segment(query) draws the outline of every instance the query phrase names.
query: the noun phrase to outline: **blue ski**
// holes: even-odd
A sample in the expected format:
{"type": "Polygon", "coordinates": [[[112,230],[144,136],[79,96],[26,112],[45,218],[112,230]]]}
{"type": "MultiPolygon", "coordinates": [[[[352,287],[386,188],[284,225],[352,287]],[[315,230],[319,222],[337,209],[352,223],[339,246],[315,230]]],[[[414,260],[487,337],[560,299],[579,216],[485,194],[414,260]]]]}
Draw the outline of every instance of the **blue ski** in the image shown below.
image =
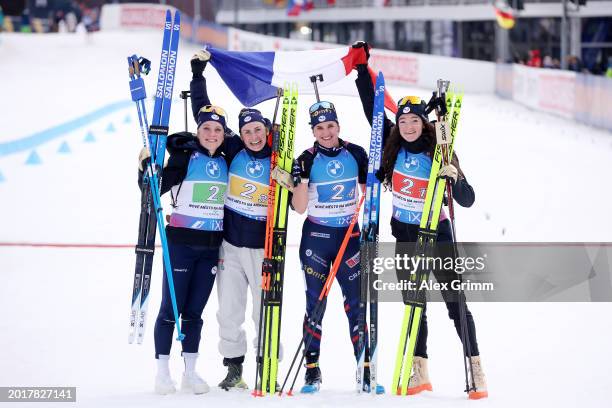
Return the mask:
{"type": "Polygon", "coordinates": [[[150,285],[157,224],[163,227],[159,230],[162,245],[164,264],[172,301],[179,341],[184,337],[180,329],[170,262],[160,197],[161,175],[163,167],[169,119],[180,28],[180,13],[176,11],[173,23],[169,9],[166,14],[158,80],[156,86],[156,97],[152,122],[149,128],[145,107],[146,93],[141,73],[148,72],[148,64],[143,68],[143,60],[134,55],[127,58],[130,69],[130,87],[132,98],[136,103],[144,146],[150,150],[151,158],[143,176],[138,241],[136,247],[136,264],[132,296],[129,340],[131,344],[136,336],[139,345],[143,342],[150,285]]]}
{"type": "Polygon", "coordinates": [[[364,207],[363,222],[360,243],[360,280],[359,335],[358,343],[359,351],[357,363],[356,384],[358,392],[374,390],[378,394],[384,393],[384,388],[377,384],[377,339],[378,301],[377,292],[372,288],[370,280],[372,271],[372,262],[378,255],[378,232],[380,197],[381,184],[376,175],[380,168],[382,159],[383,129],[385,117],[384,110],[384,98],[385,86],[383,74],[379,72],[376,82],[370,143],[364,207]],[[367,346],[368,341],[366,335],[367,329],[366,312],[369,303],[370,315],[369,328],[369,351],[367,346]],[[368,385],[364,381],[365,368],[369,365],[370,376],[368,385]],[[369,364],[365,360],[367,349],[369,353],[369,364]]]}

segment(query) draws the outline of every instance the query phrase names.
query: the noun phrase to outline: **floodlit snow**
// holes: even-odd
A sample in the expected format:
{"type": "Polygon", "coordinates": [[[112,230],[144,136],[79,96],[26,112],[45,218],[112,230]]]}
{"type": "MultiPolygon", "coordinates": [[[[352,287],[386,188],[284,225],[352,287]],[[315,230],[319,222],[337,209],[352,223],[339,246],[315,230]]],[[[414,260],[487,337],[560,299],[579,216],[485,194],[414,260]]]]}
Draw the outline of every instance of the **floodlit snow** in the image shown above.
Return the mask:
{"type": "MultiPolygon", "coordinates": [[[[159,397],[152,392],[155,369],[152,333],[161,284],[161,252],[156,255],[145,345],[127,345],[128,315],[135,257],[133,249],[45,248],[0,246],[0,351],[0,386],[76,386],[78,406],[106,407],[201,406],[257,406],[355,406],[412,404],[423,407],[465,406],[472,404],[495,407],[538,406],[609,406],[609,368],[612,364],[610,304],[483,304],[469,304],[476,321],[483,364],[488,378],[490,398],[476,403],[465,399],[460,344],[442,303],[428,307],[430,371],[434,392],[412,397],[354,395],[354,363],[338,286],[334,286],[325,317],[321,362],[324,383],[320,395],[255,399],[247,392],[225,392],[214,386],[209,394],[198,396],[182,394],[159,397]]],[[[466,94],[456,147],[465,174],[477,193],[474,207],[456,209],[458,239],[465,241],[612,242],[612,218],[607,210],[612,197],[607,178],[612,150],[612,134],[537,112],[490,95],[466,94]]],[[[42,164],[24,165],[32,149],[0,157],[0,243],[135,244],[139,206],[136,166],[141,140],[134,107],[130,105],[35,148],[42,164]],[[67,142],[71,153],[57,153],[63,142],[67,142]],[[96,141],[84,141],[90,131],[96,141]],[[116,131],[106,131],[111,123],[116,131]]],[[[151,96],[158,63],[161,33],[125,33],[82,35],[0,35],[0,111],[2,115],[1,143],[21,139],[129,97],[126,57],[134,52],[153,61],[153,71],[146,81],[151,96]]],[[[282,334],[286,357],[279,370],[283,376],[299,341],[304,306],[303,281],[297,254],[302,218],[293,213],[290,217],[282,334]]],[[[369,130],[351,79],[320,92],[337,105],[342,137],[368,148],[369,130]]],[[[212,387],[223,378],[225,369],[217,349],[216,290],[205,310],[199,371],[212,387]]],[[[388,388],[391,380],[402,307],[386,303],[380,306],[379,379],[388,388]]],[[[197,47],[181,43],[170,131],[184,130],[183,106],[177,92],[189,88],[189,58],[197,47]]],[[[210,66],[206,72],[212,101],[228,110],[230,127],[237,128],[237,114],[241,107],[210,66]]],[[[315,96],[301,95],[295,153],[309,147],[313,141],[305,113],[315,96]]],[[[390,193],[383,196],[381,241],[389,240],[390,193]]],[[[181,381],[180,344],[174,343],[171,364],[174,380],[181,381]]],[[[389,87],[395,99],[408,93],[428,97],[430,90],[389,87]]],[[[254,376],[253,351],[248,354],[243,377],[252,388],[254,376]]],[[[262,104],[262,110],[271,116],[273,101],[262,104]]],[[[256,328],[248,321],[247,330],[251,338],[256,328]]],[[[189,129],[196,127],[189,113],[189,129]]]]}

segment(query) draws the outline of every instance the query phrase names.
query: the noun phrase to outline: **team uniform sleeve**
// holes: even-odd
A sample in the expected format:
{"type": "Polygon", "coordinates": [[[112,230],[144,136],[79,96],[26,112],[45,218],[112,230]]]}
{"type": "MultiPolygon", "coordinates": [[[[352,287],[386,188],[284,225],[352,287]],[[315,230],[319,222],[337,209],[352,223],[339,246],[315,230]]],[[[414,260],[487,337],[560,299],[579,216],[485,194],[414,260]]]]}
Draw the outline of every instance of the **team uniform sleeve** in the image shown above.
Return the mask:
{"type": "Polygon", "coordinates": [[[204,77],[192,79],[190,83],[191,105],[194,118],[197,123],[197,117],[199,110],[204,106],[212,104],[207,92],[206,80],[204,77]]]}
{"type": "Polygon", "coordinates": [[[224,141],[225,147],[226,161],[228,162],[228,166],[236,155],[242,150],[245,146],[240,136],[237,135],[231,131],[232,130],[227,129],[226,134],[224,141]]]}
{"type": "Polygon", "coordinates": [[[355,159],[357,163],[358,167],[358,184],[365,184],[367,180],[368,166],[368,156],[365,150],[360,146],[350,143],[346,147],[355,159]]]}
{"type": "Polygon", "coordinates": [[[467,181],[465,177],[457,179],[459,180],[454,184],[452,189],[453,193],[453,197],[456,202],[463,207],[471,207],[475,200],[475,194],[473,189],[471,185],[467,181]]]}
{"type": "Polygon", "coordinates": [[[163,174],[160,194],[162,195],[169,191],[172,187],[181,183],[185,179],[190,156],[189,152],[180,151],[173,154],[170,154],[167,166],[163,170],[163,174]]]}

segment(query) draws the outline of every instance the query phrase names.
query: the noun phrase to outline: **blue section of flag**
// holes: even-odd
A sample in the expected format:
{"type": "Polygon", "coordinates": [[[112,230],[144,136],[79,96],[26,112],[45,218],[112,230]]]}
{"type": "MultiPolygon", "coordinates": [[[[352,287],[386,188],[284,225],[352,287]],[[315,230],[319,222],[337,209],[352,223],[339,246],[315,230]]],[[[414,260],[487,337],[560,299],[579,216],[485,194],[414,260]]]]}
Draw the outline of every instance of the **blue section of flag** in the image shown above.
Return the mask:
{"type": "Polygon", "coordinates": [[[35,150],[32,150],[25,163],[27,165],[37,165],[42,163],[40,157],[35,150]]]}
{"type": "Polygon", "coordinates": [[[256,105],[264,101],[275,97],[277,88],[271,84],[273,75],[273,69],[275,54],[274,52],[249,52],[227,51],[222,50],[209,46],[208,50],[211,52],[212,57],[210,61],[228,87],[242,104],[249,107],[256,105]]]}
{"type": "Polygon", "coordinates": [[[0,173],[0,183],[5,181],[6,180],[1,172],[0,173]]]}
{"type": "Polygon", "coordinates": [[[123,123],[124,123],[128,124],[131,123],[132,120],[130,115],[128,113],[124,119],[123,123]]]}
{"type": "Polygon", "coordinates": [[[113,124],[112,123],[108,123],[110,124],[108,125],[106,131],[109,132],[115,132],[115,128],[113,124]]]}

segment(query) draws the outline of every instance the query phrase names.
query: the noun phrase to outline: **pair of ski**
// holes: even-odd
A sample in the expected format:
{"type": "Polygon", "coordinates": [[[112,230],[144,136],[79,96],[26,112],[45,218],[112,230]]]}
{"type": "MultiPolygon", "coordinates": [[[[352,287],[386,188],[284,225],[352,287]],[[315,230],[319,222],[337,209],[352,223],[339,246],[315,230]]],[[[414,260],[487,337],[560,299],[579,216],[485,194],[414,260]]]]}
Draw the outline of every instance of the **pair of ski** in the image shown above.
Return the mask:
{"type": "MultiPolygon", "coordinates": [[[[262,286],[259,316],[258,339],[254,396],[262,396],[275,393],[277,383],[283,288],[283,284],[289,198],[289,191],[281,186],[270,175],[268,198],[268,206],[264,252],[264,260],[262,266],[262,286]]],[[[282,107],[280,127],[274,125],[272,131],[272,141],[271,170],[277,166],[290,173],[293,165],[294,145],[298,96],[297,84],[285,84],[282,91],[279,87],[273,121],[275,125],[279,103],[282,96],[282,107]]]]}
{"type": "Polygon", "coordinates": [[[376,175],[380,168],[382,159],[383,135],[385,117],[384,108],[385,83],[383,73],[379,72],[375,85],[375,93],[368,162],[363,219],[363,223],[360,240],[360,290],[358,342],[358,349],[356,379],[356,388],[358,393],[364,391],[379,394],[384,393],[384,388],[377,384],[377,350],[378,328],[378,295],[371,282],[374,259],[378,257],[379,214],[381,185],[376,175]],[[369,365],[369,384],[364,381],[366,369],[369,365]],[[366,317],[369,305],[369,337],[366,317]]]}
{"type": "Polygon", "coordinates": [[[153,259],[157,226],[160,226],[159,231],[162,245],[164,265],[171,297],[178,336],[178,340],[182,340],[184,336],[181,331],[172,275],[172,271],[164,225],[160,194],[161,181],[167,138],[180,32],[180,13],[176,10],[173,21],[171,11],[167,10],[165,19],[159,72],[157,82],[153,117],[149,128],[145,105],[146,91],[142,74],[148,73],[150,62],[133,54],[128,59],[130,78],[129,82],[132,99],[136,104],[143,143],[150,153],[150,158],[144,171],[141,195],[141,210],[139,219],[138,238],[135,250],[136,260],[129,325],[129,344],[136,339],[138,344],[143,343],[147,315],[148,297],[150,289],[153,259]]]}
{"type": "MultiPolygon", "coordinates": [[[[438,177],[439,170],[444,165],[450,164],[453,153],[453,146],[455,138],[461,109],[462,95],[447,91],[449,82],[438,80],[438,97],[445,101],[445,105],[439,109],[436,130],[437,143],[434,154],[419,231],[417,237],[414,255],[419,258],[426,258],[432,256],[435,250],[440,214],[446,190],[449,204],[452,209],[452,192],[450,184],[446,184],[446,179],[438,177]],[[446,118],[451,118],[450,128],[446,118]]],[[[409,395],[408,386],[413,364],[415,349],[419,333],[422,314],[424,309],[426,300],[424,290],[419,290],[420,283],[428,279],[430,271],[420,268],[411,275],[411,280],[417,289],[409,292],[406,297],[403,317],[392,382],[392,390],[398,395],[409,395]]],[[[462,338],[465,355],[467,330],[466,324],[462,321],[462,338]]]]}

